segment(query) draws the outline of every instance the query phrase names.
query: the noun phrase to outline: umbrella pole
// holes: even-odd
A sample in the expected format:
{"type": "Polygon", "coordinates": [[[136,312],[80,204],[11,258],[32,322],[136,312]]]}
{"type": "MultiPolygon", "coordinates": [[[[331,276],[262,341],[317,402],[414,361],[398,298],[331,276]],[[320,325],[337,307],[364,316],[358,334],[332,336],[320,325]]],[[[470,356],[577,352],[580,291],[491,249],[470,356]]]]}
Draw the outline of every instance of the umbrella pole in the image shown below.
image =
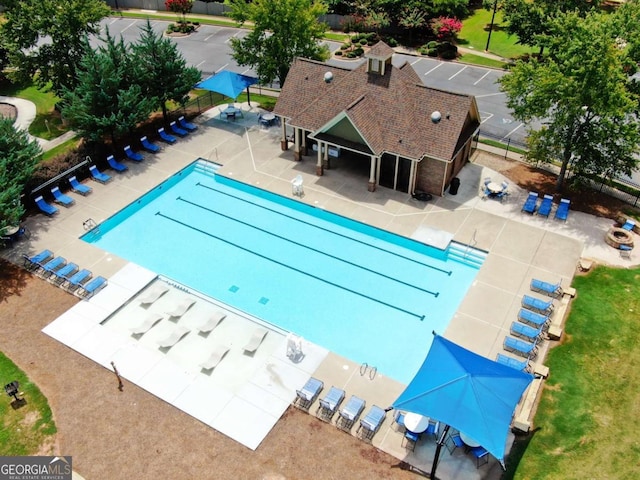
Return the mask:
{"type": "Polygon", "coordinates": [[[442,447],[443,444],[450,428],[450,425],[446,425],[440,438],[437,443],[437,445],[435,453],[431,471],[429,477],[430,479],[435,480],[437,476],[435,476],[437,468],[442,447]]]}
{"type": "Polygon", "coordinates": [[[248,101],[248,105],[251,106],[250,101],[250,95],[249,86],[246,87],[248,101]]]}

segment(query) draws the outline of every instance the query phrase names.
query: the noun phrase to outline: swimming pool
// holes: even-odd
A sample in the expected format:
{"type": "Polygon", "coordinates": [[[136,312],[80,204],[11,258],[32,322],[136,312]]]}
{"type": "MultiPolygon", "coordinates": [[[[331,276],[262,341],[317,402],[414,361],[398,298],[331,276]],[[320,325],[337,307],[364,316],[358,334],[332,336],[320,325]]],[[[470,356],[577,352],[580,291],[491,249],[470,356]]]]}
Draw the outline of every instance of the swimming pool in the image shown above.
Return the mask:
{"type": "Polygon", "coordinates": [[[380,372],[402,383],[408,383],[422,363],[430,347],[433,330],[443,333],[477,273],[478,268],[454,260],[444,251],[215,174],[205,162],[195,162],[104,222],[95,230],[83,236],[83,240],[179,282],[207,295],[305,338],[356,362],[376,366],[380,372]]]}

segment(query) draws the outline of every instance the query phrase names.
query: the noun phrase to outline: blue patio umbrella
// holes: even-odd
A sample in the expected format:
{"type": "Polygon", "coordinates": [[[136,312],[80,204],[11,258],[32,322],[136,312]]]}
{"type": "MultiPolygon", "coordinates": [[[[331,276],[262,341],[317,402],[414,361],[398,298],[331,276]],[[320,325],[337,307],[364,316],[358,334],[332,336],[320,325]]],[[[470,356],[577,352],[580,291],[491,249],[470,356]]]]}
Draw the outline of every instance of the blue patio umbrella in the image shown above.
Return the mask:
{"type": "MultiPolygon", "coordinates": [[[[194,87],[211,91],[222,94],[235,100],[246,88],[249,97],[249,92],[248,87],[258,82],[257,78],[252,77],[224,70],[223,70],[194,85],[196,86],[194,87]]],[[[249,103],[250,105],[250,100],[248,97],[249,103]]]]}
{"type": "MultiPolygon", "coordinates": [[[[522,395],[533,379],[533,375],[519,371],[476,354],[436,334],[429,352],[423,364],[411,382],[393,404],[392,408],[401,409],[427,416],[447,425],[446,430],[453,427],[473,438],[504,465],[505,447],[513,413],[522,395]]],[[[431,479],[435,477],[440,450],[445,437],[444,433],[439,440],[433,465],[431,479]]]]}

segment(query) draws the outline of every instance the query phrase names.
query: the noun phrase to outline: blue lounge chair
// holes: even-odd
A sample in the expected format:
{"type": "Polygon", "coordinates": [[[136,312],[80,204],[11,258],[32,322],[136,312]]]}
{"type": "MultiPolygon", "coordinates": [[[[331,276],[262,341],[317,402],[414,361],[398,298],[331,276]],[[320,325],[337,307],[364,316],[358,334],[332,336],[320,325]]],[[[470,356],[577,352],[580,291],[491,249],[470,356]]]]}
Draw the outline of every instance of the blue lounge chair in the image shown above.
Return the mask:
{"type": "Polygon", "coordinates": [[[636,224],[635,220],[627,219],[621,228],[628,231],[632,231],[634,228],[636,224]]]}
{"type": "Polygon", "coordinates": [[[57,207],[51,205],[44,200],[42,196],[37,196],[34,200],[39,209],[44,213],[49,216],[51,216],[55,214],[59,211],[57,207]]]}
{"type": "Polygon", "coordinates": [[[127,158],[133,161],[140,162],[144,160],[144,157],[140,154],[136,152],[135,152],[131,149],[130,145],[128,145],[124,147],[124,152],[127,158]]]}
{"type": "Polygon", "coordinates": [[[54,199],[55,202],[65,206],[70,206],[74,204],[75,202],[72,198],[67,195],[63,194],[59,189],[59,187],[55,187],[51,189],[54,199]]]}
{"type": "Polygon", "coordinates": [[[512,335],[519,337],[531,342],[535,341],[541,337],[544,325],[544,323],[537,328],[531,326],[517,321],[512,322],[510,331],[512,335]]]}
{"type": "Polygon", "coordinates": [[[386,416],[385,410],[378,406],[373,405],[370,410],[364,418],[360,420],[360,424],[356,433],[364,439],[371,440],[382,424],[386,416]]]}
{"type": "Polygon", "coordinates": [[[111,177],[107,174],[100,172],[95,165],[92,165],[89,169],[91,175],[93,179],[99,182],[104,184],[111,180],[111,177]]]}
{"type": "Polygon", "coordinates": [[[68,290],[71,291],[75,290],[88,280],[92,275],[91,270],[83,269],[72,275],[69,279],[63,280],[61,285],[68,290]]]}
{"type": "Polygon", "coordinates": [[[541,293],[555,298],[560,298],[563,294],[563,290],[560,282],[553,284],[535,279],[532,279],[530,285],[530,289],[535,292],[541,293]]]}
{"type": "Polygon", "coordinates": [[[53,257],[53,252],[47,249],[45,249],[39,253],[30,257],[26,255],[23,255],[24,263],[24,267],[30,270],[34,270],[45,262],[49,259],[53,257]]]}
{"type": "Polygon", "coordinates": [[[157,145],[150,142],[146,136],[142,136],[140,140],[142,147],[146,150],[151,153],[155,153],[159,152],[161,148],[157,145]]]}
{"type": "Polygon", "coordinates": [[[553,197],[550,195],[544,195],[543,199],[538,209],[537,214],[546,217],[548,217],[551,211],[553,204],[553,197]]]}
{"type": "Polygon", "coordinates": [[[74,263],[69,263],[56,271],[54,271],[50,278],[51,278],[53,282],[57,284],[61,284],[70,277],[76,272],[78,271],[79,267],[74,263]]]}
{"type": "Polygon", "coordinates": [[[86,195],[92,192],[92,188],[81,183],[77,180],[76,176],[73,176],[69,178],[69,183],[71,187],[71,188],[74,192],[82,195],[86,195]]]}
{"type": "Polygon", "coordinates": [[[175,121],[170,122],[170,127],[172,131],[172,132],[181,137],[185,137],[189,133],[188,131],[181,128],[177,125],[175,121]]]}
{"type": "Polygon", "coordinates": [[[323,382],[315,378],[311,377],[309,379],[301,390],[296,390],[297,397],[294,401],[294,405],[304,410],[308,410],[311,405],[315,400],[323,388],[324,386],[323,382]]]}
{"type": "Polygon", "coordinates": [[[115,159],[114,155],[110,155],[107,157],[107,161],[110,167],[120,173],[128,170],[128,166],[125,165],[119,162],[115,159]]]}
{"type": "Polygon", "coordinates": [[[526,359],[521,361],[509,356],[502,354],[498,353],[497,356],[496,361],[501,364],[505,365],[520,371],[529,371],[529,361],[526,359]]]}
{"type": "Polygon", "coordinates": [[[57,270],[61,268],[66,264],[66,258],[59,256],[45,263],[40,265],[36,270],[38,273],[44,277],[46,277],[52,274],[57,270]]]}
{"type": "Polygon", "coordinates": [[[84,298],[89,298],[96,294],[102,288],[107,285],[107,281],[103,276],[98,276],[87,283],[78,287],[77,294],[84,298]]]}
{"type": "Polygon", "coordinates": [[[185,116],[180,116],[178,119],[178,123],[180,127],[186,130],[191,132],[197,130],[198,127],[194,124],[187,121],[184,117],[185,116]]]}
{"type": "Polygon", "coordinates": [[[339,415],[335,425],[342,430],[350,430],[357,419],[365,408],[365,400],[359,397],[352,395],[343,408],[339,411],[339,415]]]}
{"type": "Polygon", "coordinates": [[[534,192],[529,192],[528,196],[522,208],[522,211],[528,213],[532,214],[535,212],[537,204],[538,196],[538,194],[534,192]]]}
{"type": "Polygon", "coordinates": [[[161,139],[166,142],[170,144],[173,144],[177,142],[177,138],[173,136],[167,133],[166,133],[164,128],[160,128],[159,130],[158,128],[158,133],[161,139]]]}
{"type": "Polygon", "coordinates": [[[333,385],[325,397],[319,400],[320,403],[315,414],[323,420],[330,422],[333,416],[345,397],[345,391],[334,386],[333,385]]]}
{"type": "Polygon", "coordinates": [[[504,339],[503,347],[505,350],[529,359],[535,358],[537,351],[537,347],[536,342],[528,342],[508,336],[504,339]]]}
{"type": "Polygon", "coordinates": [[[568,217],[570,204],[570,200],[566,199],[561,199],[561,201],[556,211],[554,218],[559,220],[566,221],[568,217]]]}
{"type": "Polygon", "coordinates": [[[547,301],[530,296],[524,295],[522,299],[521,304],[524,308],[535,311],[542,314],[549,315],[553,312],[554,307],[553,302],[553,298],[547,301]]]}
{"type": "Polygon", "coordinates": [[[549,316],[542,315],[524,308],[521,308],[518,313],[518,319],[520,321],[539,328],[545,326],[549,320],[549,316]]]}

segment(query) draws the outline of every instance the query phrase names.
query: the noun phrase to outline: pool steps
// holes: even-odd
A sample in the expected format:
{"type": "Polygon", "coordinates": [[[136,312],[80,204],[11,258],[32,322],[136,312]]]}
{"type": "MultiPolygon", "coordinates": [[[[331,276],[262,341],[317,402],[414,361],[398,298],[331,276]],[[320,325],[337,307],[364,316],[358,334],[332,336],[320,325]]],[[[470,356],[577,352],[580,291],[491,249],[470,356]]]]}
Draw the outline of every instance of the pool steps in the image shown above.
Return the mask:
{"type": "Polygon", "coordinates": [[[448,249],[448,259],[456,261],[479,269],[484,262],[488,254],[489,253],[457,242],[450,242],[448,249]]]}
{"type": "Polygon", "coordinates": [[[195,166],[194,170],[201,173],[211,176],[215,176],[216,172],[220,167],[220,165],[204,160],[198,160],[195,166]]]}

